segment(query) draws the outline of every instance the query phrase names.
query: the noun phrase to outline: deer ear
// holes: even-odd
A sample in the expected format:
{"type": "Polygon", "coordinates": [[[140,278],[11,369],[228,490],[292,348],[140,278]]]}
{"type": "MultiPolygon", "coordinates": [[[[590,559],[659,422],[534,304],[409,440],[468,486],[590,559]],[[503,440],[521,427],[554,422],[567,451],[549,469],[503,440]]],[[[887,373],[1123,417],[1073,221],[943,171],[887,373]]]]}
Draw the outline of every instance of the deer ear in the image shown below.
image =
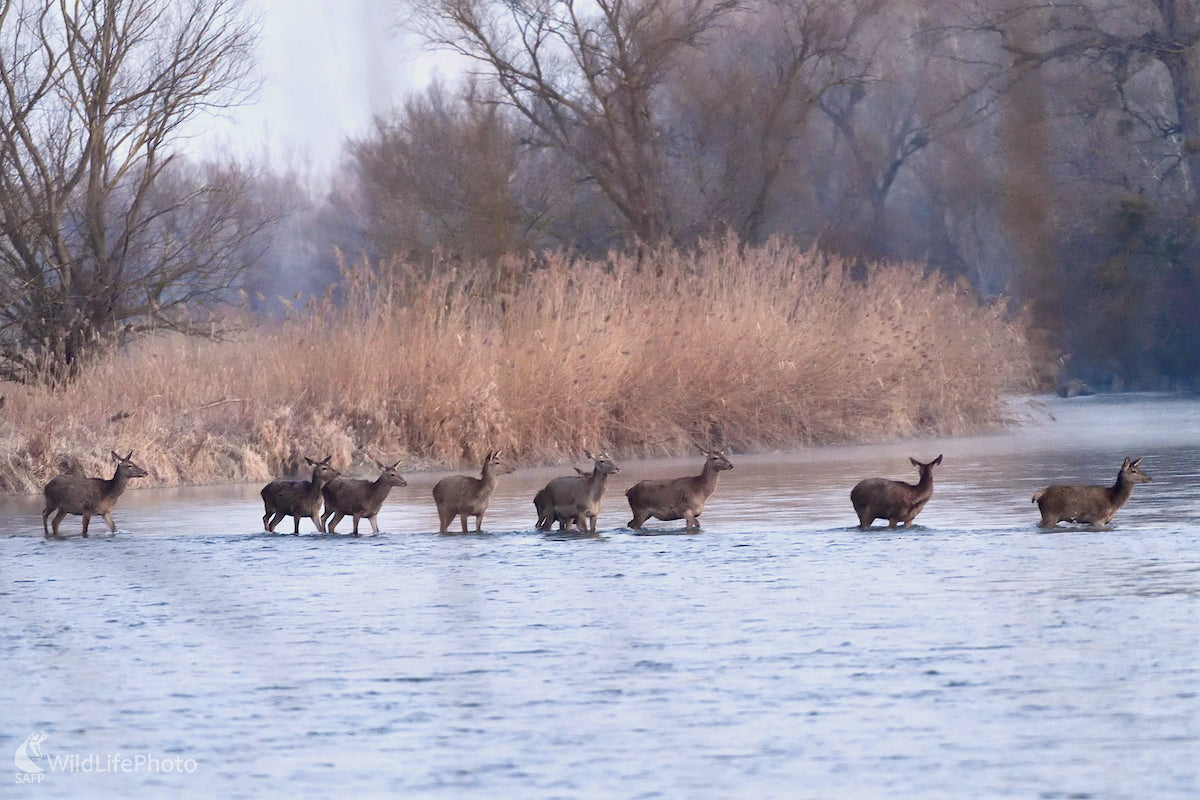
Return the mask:
{"type": "Polygon", "coordinates": [[[1138,457],[1138,458],[1134,460],[1131,462],[1131,466],[1136,467],[1139,465],[1143,457],[1138,457]]]}
{"type": "Polygon", "coordinates": [[[110,454],[113,460],[119,462],[122,460],[118,453],[114,451],[110,451],[110,454]]]}
{"type": "Polygon", "coordinates": [[[943,456],[940,454],[931,462],[931,466],[939,465],[942,461],[943,456]]]}
{"type": "Polygon", "coordinates": [[[910,461],[913,466],[915,466],[920,467],[921,465],[919,461],[913,457],[910,457],[910,461]]]}
{"type": "Polygon", "coordinates": [[[1127,469],[1131,466],[1131,462],[1129,457],[1125,457],[1123,464],[1122,469],[1127,469]]]}

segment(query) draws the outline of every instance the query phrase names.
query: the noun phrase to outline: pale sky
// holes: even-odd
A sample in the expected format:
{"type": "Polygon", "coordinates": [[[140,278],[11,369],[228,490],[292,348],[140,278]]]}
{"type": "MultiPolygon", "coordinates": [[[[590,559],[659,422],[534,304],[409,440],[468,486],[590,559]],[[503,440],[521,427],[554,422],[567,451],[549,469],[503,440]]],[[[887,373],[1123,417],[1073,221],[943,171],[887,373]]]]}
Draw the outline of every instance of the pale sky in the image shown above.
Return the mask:
{"type": "Polygon", "coordinates": [[[337,162],[345,137],[365,132],[374,114],[383,112],[403,101],[404,96],[426,86],[436,76],[453,81],[453,62],[421,48],[419,41],[396,28],[395,3],[385,0],[249,0],[250,5],[260,8],[263,22],[259,66],[262,84],[254,104],[229,111],[223,120],[207,120],[192,144],[197,152],[231,151],[243,157],[266,160],[278,167],[309,165],[318,173],[328,170],[337,162]]]}

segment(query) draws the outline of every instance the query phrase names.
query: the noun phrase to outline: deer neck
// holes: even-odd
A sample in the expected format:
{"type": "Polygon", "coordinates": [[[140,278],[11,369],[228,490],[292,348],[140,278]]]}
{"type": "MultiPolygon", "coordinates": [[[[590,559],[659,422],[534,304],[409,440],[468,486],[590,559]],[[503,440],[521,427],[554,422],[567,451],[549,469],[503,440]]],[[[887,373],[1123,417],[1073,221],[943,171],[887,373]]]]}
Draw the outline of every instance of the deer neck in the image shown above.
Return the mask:
{"type": "Polygon", "coordinates": [[[605,490],[608,477],[608,473],[601,473],[597,468],[593,474],[590,486],[590,494],[592,498],[598,498],[602,496],[605,490]]]}
{"type": "Polygon", "coordinates": [[[1118,473],[1117,479],[1113,486],[1108,488],[1107,493],[1112,503],[1118,506],[1122,505],[1130,498],[1133,488],[1134,483],[1126,478],[1124,471],[1118,473]]]}
{"type": "Polygon", "coordinates": [[[390,492],[391,486],[388,480],[387,473],[380,475],[378,479],[371,484],[371,493],[375,499],[384,499],[390,492]]]}
{"type": "Polygon", "coordinates": [[[121,494],[125,489],[129,480],[129,476],[125,471],[118,467],[114,473],[113,477],[105,482],[107,496],[116,496],[121,494]]]}
{"type": "Polygon", "coordinates": [[[708,462],[706,462],[702,471],[695,481],[699,489],[706,494],[711,494],[714,492],[718,482],[720,471],[713,466],[708,462]]]}
{"type": "Polygon", "coordinates": [[[485,465],[481,473],[480,484],[480,489],[481,493],[489,494],[495,489],[498,480],[498,476],[492,464],[485,465]]]}
{"type": "Polygon", "coordinates": [[[916,499],[927,499],[932,495],[933,487],[932,469],[927,470],[923,469],[920,474],[918,482],[912,487],[916,499]]]}

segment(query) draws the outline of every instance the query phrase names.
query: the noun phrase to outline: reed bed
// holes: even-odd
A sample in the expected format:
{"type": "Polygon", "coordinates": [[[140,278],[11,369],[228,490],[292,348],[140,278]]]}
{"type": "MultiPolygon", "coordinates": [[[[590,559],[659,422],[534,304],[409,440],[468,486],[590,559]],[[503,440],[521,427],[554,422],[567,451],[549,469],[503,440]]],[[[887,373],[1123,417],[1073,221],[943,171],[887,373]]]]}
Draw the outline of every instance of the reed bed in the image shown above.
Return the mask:
{"type": "Polygon", "coordinates": [[[1024,324],[1001,303],[983,304],[968,290],[912,265],[879,265],[855,281],[843,262],[776,242],[752,249],[722,240],[689,252],[665,250],[640,257],[613,256],[603,263],[573,262],[559,255],[424,271],[402,264],[348,268],[337,292],[294,311],[282,322],[260,323],[234,342],[161,337],[112,353],[67,387],[9,386],[0,422],[0,491],[35,491],[57,471],[108,474],[109,450],[128,452],[161,484],[256,480],[300,472],[305,454],[353,471],[369,454],[416,469],[472,465],[494,447],[523,465],[576,460],[585,448],[627,458],[681,454],[717,445],[742,452],[830,443],[963,433],[1000,423],[1003,393],[1027,387],[1032,365],[1024,324]]]}

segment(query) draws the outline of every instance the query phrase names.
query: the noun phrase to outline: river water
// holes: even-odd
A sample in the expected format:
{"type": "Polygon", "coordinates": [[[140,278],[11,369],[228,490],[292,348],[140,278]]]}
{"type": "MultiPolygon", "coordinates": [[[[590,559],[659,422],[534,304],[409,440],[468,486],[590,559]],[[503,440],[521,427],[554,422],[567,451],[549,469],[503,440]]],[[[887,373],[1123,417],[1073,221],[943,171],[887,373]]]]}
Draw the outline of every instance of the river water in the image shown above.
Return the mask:
{"type": "Polygon", "coordinates": [[[632,535],[622,490],[640,478],[693,472],[701,460],[627,463],[612,481],[596,539],[536,533],[531,495],[549,478],[570,468],[526,470],[502,477],[481,535],[439,537],[429,490],[438,475],[410,474],[383,509],[379,536],[319,536],[306,520],[300,536],[263,534],[257,485],[128,491],[116,509],[119,534],[44,541],[38,497],[0,497],[0,658],[7,677],[0,689],[0,758],[7,766],[3,797],[273,797],[588,798],[1196,798],[1200,782],[1200,400],[1155,396],[1020,401],[1023,424],[1004,433],[968,438],[733,457],[697,534],[684,534],[682,523],[649,523],[654,535],[632,535]],[[1039,530],[1031,493],[1051,481],[1111,483],[1124,456],[1140,456],[1154,482],[1139,487],[1108,529],[1039,530]],[[934,495],[912,529],[857,531],[847,492],[863,476],[916,479],[908,455],[927,460],[942,452],[934,495]],[[33,734],[45,734],[38,751],[23,744],[33,734]]]}

